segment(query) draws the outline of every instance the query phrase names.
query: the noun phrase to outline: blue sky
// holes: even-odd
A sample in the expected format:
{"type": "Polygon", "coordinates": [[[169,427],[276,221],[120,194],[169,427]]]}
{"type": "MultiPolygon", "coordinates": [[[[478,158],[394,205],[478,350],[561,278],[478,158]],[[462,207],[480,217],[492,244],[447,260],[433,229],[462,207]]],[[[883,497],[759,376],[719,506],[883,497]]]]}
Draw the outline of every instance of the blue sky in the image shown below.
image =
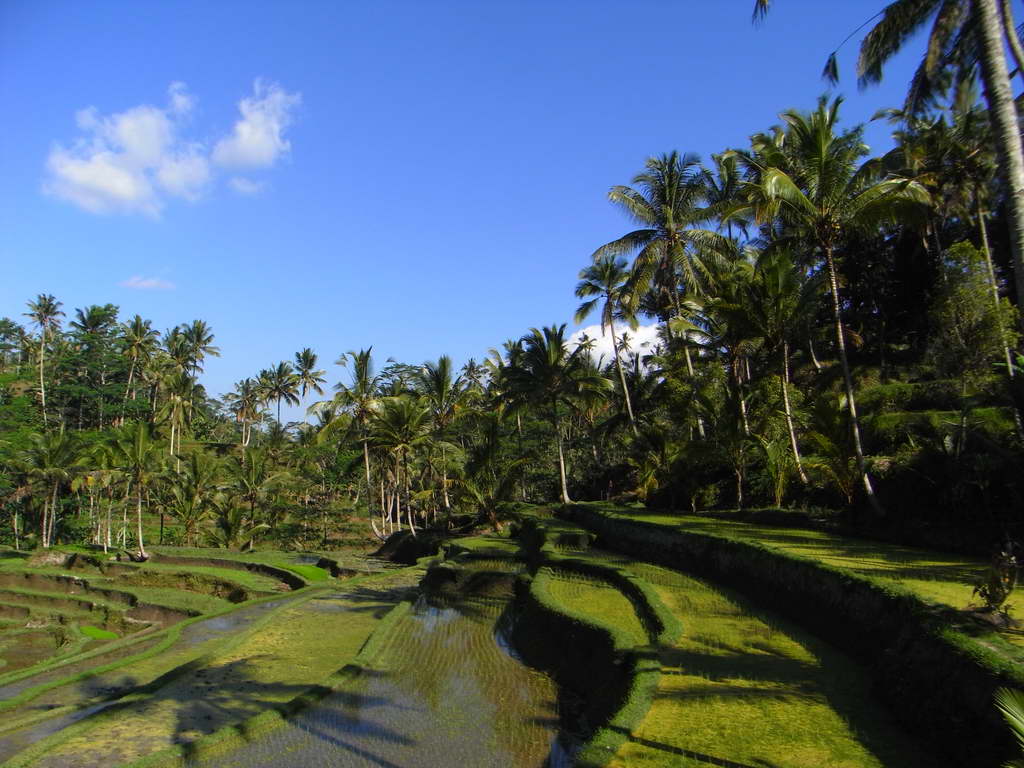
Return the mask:
{"type": "MultiPolygon", "coordinates": [[[[26,301],[42,291],[56,295],[68,311],[91,303],[116,303],[125,318],[139,312],[161,329],[200,317],[212,325],[224,356],[208,364],[204,382],[212,395],[309,345],[317,352],[332,384],[345,373],[331,364],[343,351],[373,345],[376,355],[415,363],[447,352],[460,363],[536,326],[572,320],[575,279],[595,247],[627,231],[628,223],[605,199],[609,186],[628,182],[648,156],[675,149],[708,156],[771,126],[786,107],[811,108],[825,88],[819,73],[829,51],[885,3],[778,0],[765,24],[751,25],[752,1],[604,0],[341,2],[64,2],[8,0],[0,5],[0,99],[7,117],[0,149],[0,258],[6,266],[0,286],[0,314],[20,319],[26,301]]],[[[899,105],[920,46],[888,67],[883,85],[859,94],[852,75],[858,36],[841,57],[844,124],[866,121],[877,108],[899,105]]],[[[889,130],[884,124],[869,127],[869,143],[883,151],[889,130]]]]}

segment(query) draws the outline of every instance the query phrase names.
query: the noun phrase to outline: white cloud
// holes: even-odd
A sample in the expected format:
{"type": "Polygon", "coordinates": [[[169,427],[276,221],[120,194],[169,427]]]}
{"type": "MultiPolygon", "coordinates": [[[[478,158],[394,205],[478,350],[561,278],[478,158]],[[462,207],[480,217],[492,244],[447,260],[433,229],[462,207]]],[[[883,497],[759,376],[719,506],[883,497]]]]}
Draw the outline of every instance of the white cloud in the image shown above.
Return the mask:
{"type": "Polygon", "coordinates": [[[241,99],[238,106],[243,118],[236,122],[231,135],[221,140],[215,145],[212,160],[220,166],[240,168],[263,168],[272,166],[281,156],[290,152],[291,144],[283,136],[291,121],[291,111],[302,101],[299,93],[288,93],[276,84],[267,84],[258,78],[254,84],[254,96],[241,99]]]}
{"type": "MultiPolygon", "coordinates": [[[[623,338],[627,339],[631,355],[637,353],[642,356],[651,352],[659,342],[657,334],[658,324],[641,325],[634,331],[624,324],[615,324],[616,335],[621,345],[623,338]]],[[[592,357],[596,360],[602,358],[605,363],[612,360],[613,353],[610,329],[606,329],[603,337],[600,324],[594,324],[579,329],[570,336],[568,341],[570,349],[580,342],[585,335],[594,342],[591,352],[592,357]]]]}
{"type": "Polygon", "coordinates": [[[138,212],[157,217],[164,206],[164,194],[194,200],[199,198],[209,182],[209,164],[200,145],[186,143],[178,137],[180,125],[193,107],[194,101],[183,83],[176,82],[168,89],[169,104],[166,109],[144,104],[109,116],[100,115],[93,106],[76,113],[76,124],[85,133],[70,146],[54,145],[47,160],[48,177],[44,183],[44,191],[73,203],[93,213],[138,212]]]}
{"type": "Polygon", "coordinates": [[[171,290],[176,287],[174,283],[155,277],[144,277],[140,275],[135,275],[117,284],[121,287],[142,290],[171,290]]]}
{"type": "MultiPolygon", "coordinates": [[[[139,213],[158,218],[170,197],[195,202],[202,198],[214,182],[215,166],[267,168],[292,149],[284,134],[291,122],[291,112],[300,102],[302,96],[285,92],[280,86],[255,80],[253,97],[244,98],[237,104],[242,116],[230,133],[212,146],[189,139],[183,135],[197,102],[184,83],[176,81],[169,84],[166,106],[139,105],[118,113],[103,115],[94,107],[83,108],[74,115],[80,134],[70,145],[55,143],[47,158],[43,192],[72,203],[92,213],[139,213]]],[[[265,182],[234,176],[226,182],[236,193],[252,196],[265,189],[265,182]]]]}
{"type": "Polygon", "coordinates": [[[229,186],[237,193],[244,196],[253,196],[262,192],[266,186],[266,182],[259,182],[243,177],[236,176],[231,178],[228,182],[229,186]]]}
{"type": "Polygon", "coordinates": [[[168,93],[171,111],[177,114],[186,114],[190,112],[194,106],[195,102],[193,97],[188,92],[186,84],[180,81],[173,81],[168,88],[168,93]]]}

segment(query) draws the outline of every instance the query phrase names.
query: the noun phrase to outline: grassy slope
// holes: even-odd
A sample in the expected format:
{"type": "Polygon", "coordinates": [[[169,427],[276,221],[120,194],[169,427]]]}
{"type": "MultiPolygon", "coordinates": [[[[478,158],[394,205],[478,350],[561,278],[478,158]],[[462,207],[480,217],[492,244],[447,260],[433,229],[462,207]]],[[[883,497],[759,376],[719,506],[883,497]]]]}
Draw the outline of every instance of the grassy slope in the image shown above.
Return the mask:
{"type": "Polygon", "coordinates": [[[640,513],[629,517],[639,520],[680,527],[699,533],[716,534],[748,539],[764,545],[871,576],[892,579],[926,599],[961,609],[971,603],[973,586],[983,574],[988,564],[983,560],[946,554],[881,542],[843,537],[819,531],[791,528],[782,528],[690,515],[677,515],[661,513],[640,513]]]}
{"type": "Polygon", "coordinates": [[[673,646],[659,649],[662,671],[658,691],[646,717],[613,759],[611,766],[642,766],[771,765],[780,768],[862,768],[885,765],[924,766],[912,743],[886,723],[886,718],[869,696],[867,675],[842,654],[787,623],[722,590],[665,568],[623,561],[626,569],[652,583],[662,600],[683,621],[684,634],[673,646]]]}
{"type": "MultiPolygon", "coordinates": [[[[364,582],[343,598],[326,600],[322,595],[276,612],[259,630],[210,662],[131,702],[131,706],[106,716],[100,716],[51,749],[32,765],[89,765],[117,763],[134,760],[178,742],[191,741],[218,728],[250,717],[273,703],[286,702],[335,671],[356,653],[385,611],[397,600],[396,594],[386,590],[390,582],[401,581],[402,575],[396,574],[364,582]]],[[[167,660],[158,657],[150,661],[151,671],[123,670],[151,678],[157,667],[167,667],[167,660]]]]}

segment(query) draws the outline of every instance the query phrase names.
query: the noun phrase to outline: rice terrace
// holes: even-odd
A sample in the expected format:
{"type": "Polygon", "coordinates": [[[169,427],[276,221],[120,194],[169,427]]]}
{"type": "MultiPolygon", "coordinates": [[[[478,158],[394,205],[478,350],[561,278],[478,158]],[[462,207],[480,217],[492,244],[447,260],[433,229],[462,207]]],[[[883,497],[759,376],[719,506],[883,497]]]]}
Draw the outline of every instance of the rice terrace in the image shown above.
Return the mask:
{"type": "Polygon", "coordinates": [[[0,285],[0,765],[12,768],[475,768],[936,768],[1024,767],[1024,287],[1024,7],[1012,0],[912,0],[687,2],[384,0],[378,3],[10,0],[0,6],[0,93],[10,116],[0,150],[0,252],[7,267],[0,285]]]}

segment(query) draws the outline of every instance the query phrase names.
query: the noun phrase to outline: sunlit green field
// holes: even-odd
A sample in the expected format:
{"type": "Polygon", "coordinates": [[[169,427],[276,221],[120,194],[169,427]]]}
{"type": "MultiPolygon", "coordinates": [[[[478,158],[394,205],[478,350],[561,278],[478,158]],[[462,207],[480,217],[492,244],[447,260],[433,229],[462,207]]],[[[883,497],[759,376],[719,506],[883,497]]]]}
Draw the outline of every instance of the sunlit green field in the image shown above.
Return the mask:
{"type": "MultiPolygon", "coordinates": [[[[875,541],[843,537],[819,531],[776,527],[691,515],[677,515],[661,513],[642,513],[629,516],[633,519],[682,528],[689,531],[747,539],[777,549],[870,576],[892,579],[928,600],[962,609],[972,603],[972,591],[988,564],[982,559],[947,554],[875,541]]],[[[1017,595],[1024,595],[1019,586],[1017,595]]]]}

